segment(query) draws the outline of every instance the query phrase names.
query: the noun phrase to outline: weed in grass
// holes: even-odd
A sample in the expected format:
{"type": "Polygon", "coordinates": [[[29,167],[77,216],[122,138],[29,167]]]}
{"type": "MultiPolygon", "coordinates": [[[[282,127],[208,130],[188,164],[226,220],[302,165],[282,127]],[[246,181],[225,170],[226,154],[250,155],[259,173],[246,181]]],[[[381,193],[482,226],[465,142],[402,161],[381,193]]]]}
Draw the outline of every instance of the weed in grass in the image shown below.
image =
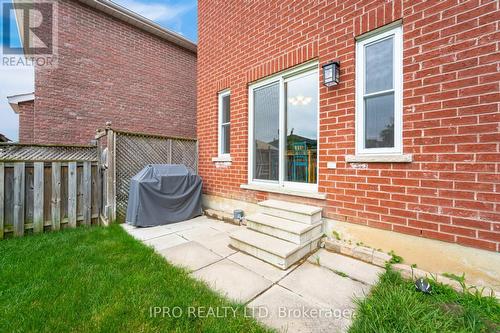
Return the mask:
{"type": "Polygon", "coordinates": [[[394,264],[401,263],[403,262],[403,258],[395,253],[392,249],[388,254],[392,256],[391,260],[389,262],[390,264],[394,264]]]}
{"type": "Polygon", "coordinates": [[[349,277],[347,274],[341,271],[339,271],[335,270],[334,273],[340,276],[348,278],[346,277],[349,277]]]}

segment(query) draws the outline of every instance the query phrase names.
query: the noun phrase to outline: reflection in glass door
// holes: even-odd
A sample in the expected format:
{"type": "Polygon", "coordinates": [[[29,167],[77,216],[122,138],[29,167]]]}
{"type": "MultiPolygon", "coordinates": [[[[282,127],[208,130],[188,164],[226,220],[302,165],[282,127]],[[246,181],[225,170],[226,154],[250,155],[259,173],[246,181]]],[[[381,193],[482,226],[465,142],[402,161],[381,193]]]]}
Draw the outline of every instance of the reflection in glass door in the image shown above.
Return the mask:
{"type": "Polygon", "coordinates": [[[250,124],[249,135],[249,182],[267,183],[302,190],[317,190],[318,140],[318,111],[319,89],[317,64],[309,64],[255,84],[249,87],[250,124]]]}
{"type": "Polygon", "coordinates": [[[285,85],[286,107],[285,113],[286,119],[286,142],[285,163],[286,171],[285,181],[303,183],[315,184],[317,181],[317,148],[318,86],[318,81],[317,72],[313,72],[286,80],[285,85]]]}
{"type": "Polygon", "coordinates": [[[264,180],[279,181],[279,146],[280,142],[279,133],[279,82],[277,82],[254,90],[254,146],[254,178],[258,180],[264,180]]]}

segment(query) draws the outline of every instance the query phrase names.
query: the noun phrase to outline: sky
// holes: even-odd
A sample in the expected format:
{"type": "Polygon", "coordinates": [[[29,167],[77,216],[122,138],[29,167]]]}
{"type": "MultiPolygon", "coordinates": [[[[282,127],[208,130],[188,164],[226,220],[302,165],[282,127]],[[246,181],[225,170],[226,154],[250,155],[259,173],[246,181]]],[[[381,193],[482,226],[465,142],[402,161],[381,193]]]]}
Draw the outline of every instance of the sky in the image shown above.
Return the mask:
{"type": "MultiPolygon", "coordinates": [[[[114,0],[114,2],[131,10],[153,21],[166,28],[176,32],[197,43],[197,0],[114,0]]],[[[5,66],[1,60],[0,65],[0,133],[5,135],[10,139],[14,141],[18,141],[18,117],[13,111],[7,101],[7,96],[33,92],[34,90],[34,74],[32,66],[5,66]]],[[[4,44],[3,31],[4,22],[11,26],[11,45],[19,45],[19,37],[17,31],[15,19],[9,17],[3,10],[3,4],[12,0],[0,0],[0,42],[4,44]]],[[[2,48],[0,48],[0,56],[3,56],[2,48]]]]}

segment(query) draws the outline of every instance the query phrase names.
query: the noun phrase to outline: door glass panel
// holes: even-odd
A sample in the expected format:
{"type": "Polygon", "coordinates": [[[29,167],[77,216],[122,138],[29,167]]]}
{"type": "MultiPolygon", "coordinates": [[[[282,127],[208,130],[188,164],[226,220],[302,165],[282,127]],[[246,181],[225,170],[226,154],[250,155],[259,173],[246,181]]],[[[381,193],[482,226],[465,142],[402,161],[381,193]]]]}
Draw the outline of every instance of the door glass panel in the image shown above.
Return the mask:
{"type": "Polygon", "coordinates": [[[366,60],[365,65],[365,79],[366,85],[365,93],[367,94],[380,91],[388,90],[393,88],[393,39],[392,37],[366,46],[365,53],[366,60]]]}
{"type": "Polygon", "coordinates": [[[279,83],[274,83],[254,90],[254,144],[254,179],[278,181],[279,177],[279,89],[279,83]]]}
{"type": "Polygon", "coordinates": [[[381,96],[365,97],[365,148],[379,148],[394,147],[394,93],[390,93],[381,96]]]}
{"type": "Polygon", "coordinates": [[[286,142],[285,163],[286,171],[285,180],[294,182],[307,183],[316,183],[317,167],[317,142],[318,92],[318,74],[315,72],[308,75],[287,81],[285,85],[286,109],[286,142]]]}

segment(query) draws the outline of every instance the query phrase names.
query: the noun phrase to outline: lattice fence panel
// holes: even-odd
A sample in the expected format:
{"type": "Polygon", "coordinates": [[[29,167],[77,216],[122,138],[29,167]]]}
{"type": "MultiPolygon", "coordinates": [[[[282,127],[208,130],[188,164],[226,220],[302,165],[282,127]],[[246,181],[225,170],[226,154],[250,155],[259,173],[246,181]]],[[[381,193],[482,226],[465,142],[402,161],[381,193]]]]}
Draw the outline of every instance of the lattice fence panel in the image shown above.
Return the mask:
{"type": "Polygon", "coordinates": [[[197,141],[177,140],[172,140],[172,164],[183,164],[191,169],[195,172],[197,172],[197,141]]]}
{"type": "Polygon", "coordinates": [[[68,161],[97,161],[97,149],[93,146],[65,146],[35,145],[13,144],[8,143],[6,144],[0,144],[0,160],[5,161],[61,161],[59,162],[68,161]]]}
{"type": "Polygon", "coordinates": [[[197,167],[197,145],[195,140],[187,140],[163,137],[116,132],[116,212],[118,221],[123,221],[126,216],[130,179],[148,164],[184,164],[193,169],[196,173],[197,167]]]}

